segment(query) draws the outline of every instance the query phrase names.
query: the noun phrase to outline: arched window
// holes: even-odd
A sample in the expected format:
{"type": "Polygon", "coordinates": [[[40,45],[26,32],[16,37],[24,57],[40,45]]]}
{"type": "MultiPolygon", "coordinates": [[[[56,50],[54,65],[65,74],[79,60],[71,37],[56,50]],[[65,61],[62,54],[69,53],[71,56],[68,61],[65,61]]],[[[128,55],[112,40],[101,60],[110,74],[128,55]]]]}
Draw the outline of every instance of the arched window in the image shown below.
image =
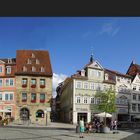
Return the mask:
{"type": "Polygon", "coordinates": [[[44,118],[44,111],[42,110],[38,110],[36,113],[36,118],[44,118]]]}

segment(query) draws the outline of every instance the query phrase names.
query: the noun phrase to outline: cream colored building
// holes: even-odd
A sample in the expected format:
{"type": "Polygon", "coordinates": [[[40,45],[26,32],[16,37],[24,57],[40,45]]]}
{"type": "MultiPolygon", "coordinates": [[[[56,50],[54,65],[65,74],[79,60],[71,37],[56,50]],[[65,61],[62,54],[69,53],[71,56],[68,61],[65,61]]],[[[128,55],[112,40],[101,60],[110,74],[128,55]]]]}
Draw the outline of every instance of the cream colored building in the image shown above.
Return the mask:
{"type": "Polygon", "coordinates": [[[56,89],[59,89],[57,92],[59,96],[56,96],[56,99],[59,98],[59,108],[58,108],[60,115],[60,121],[67,122],[71,123],[76,124],[78,123],[79,119],[83,117],[85,122],[89,122],[91,121],[94,114],[99,112],[96,109],[95,111],[94,105],[99,103],[101,101],[100,100],[95,98],[95,94],[101,91],[102,90],[109,88],[111,88],[115,89],[115,83],[114,79],[109,79],[110,76],[113,77],[109,74],[111,73],[106,72],[102,66],[100,65],[98,61],[94,60],[93,59],[91,55],[90,61],[82,70],[78,71],[77,72],[77,73],[68,78],[58,86],[61,87],[56,89]],[[104,71],[106,74],[106,79],[105,76],[104,71]]]}

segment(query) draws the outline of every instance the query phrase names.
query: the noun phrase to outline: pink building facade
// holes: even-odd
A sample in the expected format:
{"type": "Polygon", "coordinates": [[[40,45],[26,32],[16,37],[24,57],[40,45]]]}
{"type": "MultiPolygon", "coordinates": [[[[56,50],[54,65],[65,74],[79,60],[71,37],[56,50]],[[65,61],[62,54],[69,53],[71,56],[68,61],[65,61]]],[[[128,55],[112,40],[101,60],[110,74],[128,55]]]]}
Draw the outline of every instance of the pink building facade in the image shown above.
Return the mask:
{"type": "Polygon", "coordinates": [[[13,117],[14,119],[15,115],[15,111],[16,107],[15,108],[16,90],[16,82],[14,74],[15,73],[16,65],[16,59],[14,58],[10,59],[0,59],[0,116],[5,117],[13,117]]]}

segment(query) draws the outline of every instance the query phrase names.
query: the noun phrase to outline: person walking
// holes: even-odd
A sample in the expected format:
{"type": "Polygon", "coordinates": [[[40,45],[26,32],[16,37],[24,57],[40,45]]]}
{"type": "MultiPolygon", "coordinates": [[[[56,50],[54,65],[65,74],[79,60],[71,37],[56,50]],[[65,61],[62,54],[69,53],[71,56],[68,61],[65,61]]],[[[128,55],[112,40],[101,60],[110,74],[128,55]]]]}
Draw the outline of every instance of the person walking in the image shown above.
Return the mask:
{"type": "Polygon", "coordinates": [[[84,119],[83,117],[80,121],[80,136],[78,137],[83,138],[85,137],[83,135],[85,127],[84,126],[84,119]]]}

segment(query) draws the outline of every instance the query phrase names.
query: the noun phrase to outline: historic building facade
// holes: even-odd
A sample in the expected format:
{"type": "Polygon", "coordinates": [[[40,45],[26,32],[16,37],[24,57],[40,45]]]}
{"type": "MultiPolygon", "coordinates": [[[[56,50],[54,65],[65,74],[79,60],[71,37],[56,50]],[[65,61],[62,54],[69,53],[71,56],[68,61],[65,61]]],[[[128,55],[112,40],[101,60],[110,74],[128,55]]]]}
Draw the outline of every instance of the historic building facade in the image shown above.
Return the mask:
{"type": "Polygon", "coordinates": [[[104,68],[100,65],[98,61],[94,60],[93,59],[91,55],[90,61],[83,69],[79,71],[75,74],[70,77],[69,77],[63,82],[58,85],[57,90],[58,95],[56,97],[56,103],[60,104],[58,105],[60,106],[56,106],[57,113],[60,115],[60,121],[72,123],[76,124],[82,116],[84,119],[84,121],[90,122],[92,119],[95,113],[99,113],[97,112],[99,111],[95,110],[94,105],[98,104],[100,101],[100,100],[95,98],[95,94],[99,92],[104,89],[110,88],[115,89],[115,81],[110,73],[104,70],[104,68]],[[106,78],[103,76],[106,75],[106,78]]]}
{"type": "Polygon", "coordinates": [[[0,115],[3,117],[15,117],[15,113],[16,105],[15,107],[16,95],[16,80],[14,75],[16,67],[16,59],[14,58],[10,58],[12,59],[0,59],[0,110],[3,110],[1,111],[0,111],[0,115]]]}
{"type": "Polygon", "coordinates": [[[15,120],[19,122],[23,120],[32,123],[40,124],[45,125],[50,122],[50,118],[51,106],[50,106],[52,94],[52,71],[51,64],[48,51],[30,50],[17,50],[15,59],[1,59],[0,62],[0,101],[2,105],[0,105],[1,109],[5,108],[11,111],[11,116],[13,116],[15,120]]]}
{"type": "Polygon", "coordinates": [[[50,122],[50,114],[51,108],[50,110],[50,105],[52,94],[52,72],[49,55],[47,51],[43,51],[17,50],[16,59],[17,69],[15,74],[16,80],[16,114],[15,119],[18,120],[29,120],[33,123],[46,124],[46,123],[50,122]]]}
{"type": "Polygon", "coordinates": [[[85,117],[84,118],[85,121],[89,122],[91,121],[94,114],[98,113],[98,109],[97,111],[94,106],[100,102],[100,100],[95,98],[95,94],[99,92],[108,88],[111,88],[115,90],[116,94],[116,105],[117,109],[115,113],[112,114],[114,119],[118,119],[118,121],[134,121],[136,116],[140,113],[140,75],[139,77],[140,71],[140,65],[138,65],[133,62],[131,64],[126,74],[123,74],[119,72],[103,68],[99,63],[98,61],[94,60],[93,59],[91,55],[90,61],[84,68],[80,70],[75,74],[70,77],[66,78],[62,83],[60,83],[56,90],[57,91],[56,102],[56,107],[57,115],[60,121],[72,123],[77,123],[81,117],[85,117]]]}
{"type": "Polygon", "coordinates": [[[140,65],[134,63],[136,62],[132,61],[132,63],[131,63],[127,72],[127,74],[131,75],[132,79],[131,86],[131,98],[128,105],[129,105],[129,112],[130,120],[135,121],[135,120],[140,113],[140,65]]]}

